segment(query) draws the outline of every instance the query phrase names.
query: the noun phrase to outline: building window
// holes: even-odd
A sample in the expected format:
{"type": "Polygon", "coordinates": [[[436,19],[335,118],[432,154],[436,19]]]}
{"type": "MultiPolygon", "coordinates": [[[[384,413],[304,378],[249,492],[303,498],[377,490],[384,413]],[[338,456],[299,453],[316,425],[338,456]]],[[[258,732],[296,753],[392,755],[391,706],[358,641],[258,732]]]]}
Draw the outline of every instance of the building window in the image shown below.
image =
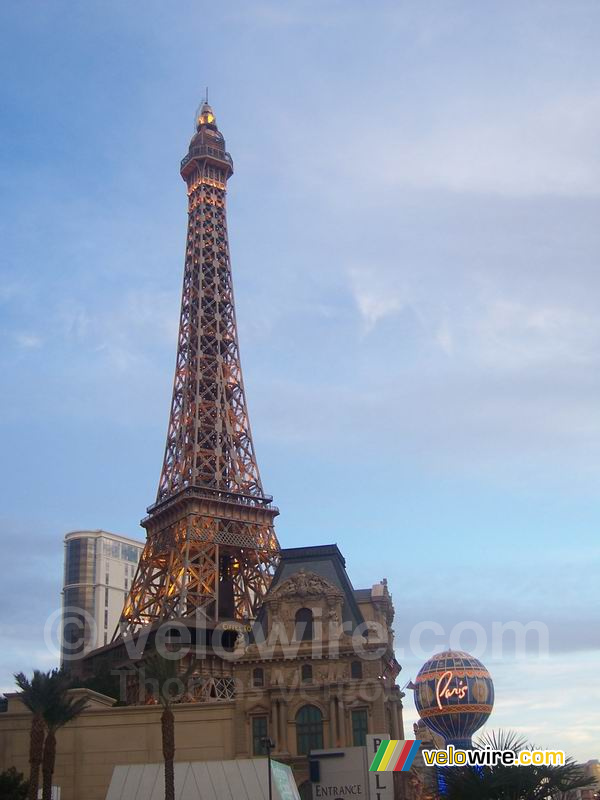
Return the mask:
{"type": "Polygon", "coordinates": [[[107,607],[109,602],[109,589],[107,588],[105,588],[105,607],[107,607]]]}
{"type": "Polygon", "coordinates": [[[297,749],[298,755],[306,755],[312,750],[323,748],[323,721],[321,712],[318,707],[311,705],[305,705],[298,712],[295,719],[296,723],[297,749]]]}
{"type": "Polygon", "coordinates": [[[108,609],[105,609],[104,612],[104,627],[107,628],[108,626],[108,609]]]}
{"type": "Polygon", "coordinates": [[[351,678],[356,679],[362,679],[363,675],[362,664],[360,661],[353,661],[351,664],[351,678]]]}
{"type": "Polygon", "coordinates": [[[139,554],[139,549],[133,545],[122,543],[121,546],[121,556],[122,560],[126,560],[130,562],[137,562],[139,554]]]}
{"type": "Polygon", "coordinates": [[[295,615],[295,628],[294,637],[296,641],[309,641],[313,639],[313,615],[311,610],[307,608],[300,608],[295,615]]]}
{"type": "Polygon", "coordinates": [[[258,688],[262,688],[264,685],[264,672],[263,668],[254,668],[252,675],[252,683],[254,687],[258,688]]]}
{"type": "Polygon", "coordinates": [[[104,557],[109,558],[120,559],[120,543],[113,541],[109,540],[104,542],[103,551],[104,557]]]}
{"type": "Polygon", "coordinates": [[[368,717],[367,710],[362,709],[360,710],[353,710],[351,715],[352,719],[352,726],[353,746],[362,746],[366,745],[366,736],[368,732],[368,717]]]}
{"type": "Polygon", "coordinates": [[[268,733],[267,715],[263,716],[254,716],[251,721],[252,727],[252,751],[254,756],[266,755],[266,749],[263,740],[267,737],[268,733]]]}
{"type": "Polygon", "coordinates": [[[75,584],[83,584],[87,583],[91,584],[94,582],[96,566],[95,559],[95,543],[87,538],[79,538],[71,540],[66,543],[65,581],[66,585],[75,584]]]}
{"type": "Polygon", "coordinates": [[[313,672],[311,664],[304,664],[301,668],[301,679],[303,683],[308,683],[312,682],[313,676],[313,672]]]}

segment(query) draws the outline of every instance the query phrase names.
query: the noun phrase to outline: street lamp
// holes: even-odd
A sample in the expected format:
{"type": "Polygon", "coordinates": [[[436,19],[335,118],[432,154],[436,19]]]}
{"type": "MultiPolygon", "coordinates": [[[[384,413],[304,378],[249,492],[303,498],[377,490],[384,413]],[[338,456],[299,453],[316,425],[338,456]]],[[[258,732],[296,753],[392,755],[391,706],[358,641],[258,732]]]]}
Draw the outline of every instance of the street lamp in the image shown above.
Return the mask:
{"type": "Polygon", "coordinates": [[[271,766],[271,752],[275,747],[275,742],[269,737],[265,737],[261,739],[261,743],[267,751],[268,767],[268,800],[272,800],[272,789],[271,766]]]}

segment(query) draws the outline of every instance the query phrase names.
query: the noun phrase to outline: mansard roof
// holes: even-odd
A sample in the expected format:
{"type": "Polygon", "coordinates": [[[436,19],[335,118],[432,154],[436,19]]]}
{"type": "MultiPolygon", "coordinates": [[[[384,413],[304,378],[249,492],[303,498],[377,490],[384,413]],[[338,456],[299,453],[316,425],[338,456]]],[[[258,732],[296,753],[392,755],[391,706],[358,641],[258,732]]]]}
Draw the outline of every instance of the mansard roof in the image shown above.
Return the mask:
{"type": "MultiPolygon", "coordinates": [[[[305,547],[287,548],[281,550],[281,559],[277,568],[266,599],[277,590],[277,587],[302,570],[307,573],[314,573],[339,589],[343,595],[342,618],[343,622],[351,622],[353,629],[365,621],[356,601],[354,590],[345,568],[345,560],[336,543],[305,547]]],[[[259,620],[264,613],[262,607],[259,616],[259,620]]]]}

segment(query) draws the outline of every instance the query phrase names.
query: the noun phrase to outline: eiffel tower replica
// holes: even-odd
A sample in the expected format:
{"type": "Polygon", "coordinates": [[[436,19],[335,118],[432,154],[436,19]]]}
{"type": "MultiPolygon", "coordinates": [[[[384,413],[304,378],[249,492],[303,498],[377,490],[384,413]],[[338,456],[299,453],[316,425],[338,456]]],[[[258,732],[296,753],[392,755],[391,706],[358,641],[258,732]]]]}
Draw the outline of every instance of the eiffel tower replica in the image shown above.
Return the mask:
{"type": "Polygon", "coordinates": [[[180,169],[188,193],[188,226],[175,376],[164,459],[156,500],[141,523],[147,532],[147,541],[115,635],[137,633],[142,627],[169,620],[201,615],[210,624],[225,620],[252,621],[268,588],[280,554],[273,523],[278,510],[263,490],[250,429],[240,362],[226,219],[226,185],[233,172],[233,163],[211,107],[205,101],[197,116],[196,130],[180,169]]]}

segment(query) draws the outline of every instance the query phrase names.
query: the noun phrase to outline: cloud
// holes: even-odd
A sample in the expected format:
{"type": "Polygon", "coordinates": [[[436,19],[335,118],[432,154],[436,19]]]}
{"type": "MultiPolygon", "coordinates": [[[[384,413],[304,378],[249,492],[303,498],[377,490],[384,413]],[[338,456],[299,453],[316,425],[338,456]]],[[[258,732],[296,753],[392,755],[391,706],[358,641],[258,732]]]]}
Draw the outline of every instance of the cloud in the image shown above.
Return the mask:
{"type": "Polygon", "coordinates": [[[362,319],[364,332],[369,333],[379,321],[390,315],[400,312],[406,305],[407,299],[401,298],[399,291],[392,292],[386,291],[386,285],[379,280],[376,270],[361,268],[353,268],[349,270],[352,293],[362,319]]]}
{"type": "Polygon", "coordinates": [[[43,341],[40,337],[32,333],[21,332],[15,333],[14,337],[17,343],[21,348],[28,349],[36,349],[42,347],[43,341]]]}
{"type": "Polygon", "coordinates": [[[170,292],[147,286],[127,289],[115,298],[109,298],[112,302],[93,303],[90,298],[87,303],[71,298],[66,301],[60,301],[55,313],[56,322],[67,339],[94,346],[98,350],[117,353],[123,353],[127,346],[130,358],[135,359],[150,346],[157,343],[173,345],[176,341],[178,324],[178,293],[175,288],[170,292]]]}
{"type": "Polygon", "coordinates": [[[382,131],[382,149],[389,167],[385,174],[389,183],[424,188],[442,188],[450,191],[508,195],[557,195],[576,196],[600,194],[600,163],[597,158],[596,144],[600,136],[600,98],[595,94],[577,97],[565,96],[527,109],[519,108],[517,113],[504,103],[491,111],[459,109],[458,120],[439,125],[415,140],[400,134],[382,131]]]}
{"type": "Polygon", "coordinates": [[[352,268],[348,270],[351,294],[362,319],[364,333],[369,333],[385,318],[398,315],[408,307],[419,323],[419,336],[457,361],[477,362],[479,366],[499,372],[516,371],[561,363],[586,368],[600,359],[600,321],[596,315],[585,311],[578,305],[562,302],[560,298],[530,298],[515,287],[510,295],[508,289],[482,287],[467,275],[463,275],[464,295],[469,297],[468,303],[449,303],[441,297],[436,298],[433,286],[411,270],[403,270],[401,276],[383,267],[352,268]]]}
{"type": "Polygon", "coordinates": [[[320,140],[332,144],[315,150],[307,127],[313,120],[280,120],[281,138],[286,144],[286,167],[300,183],[310,186],[316,185],[330,197],[340,183],[354,186],[347,199],[364,204],[384,199],[388,202],[399,191],[442,191],[457,195],[480,195],[514,198],[537,197],[600,197],[600,162],[597,157],[597,142],[600,138],[600,100],[597,93],[583,93],[554,97],[499,96],[496,104],[478,95],[451,102],[450,97],[440,98],[440,107],[434,116],[421,116],[422,108],[413,106],[409,117],[405,106],[392,104],[369,108],[369,132],[376,131],[375,142],[367,134],[368,152],[376,154],[377,169],[356,169],[364,161],[366,132],[364,125],[352,125],[348,111],[341,109],[339,114],[326,116],[320,127],[320,140]]]}
{"type": "Polygon", "coordinates": [[[600,358],[600,323],[597,317],[585,314],[580,308],[566,305],[548,305],[541,303],[526,303],[518,300],[499,298],[490,303],[483,305],[476,320],[463,331],[463,341],[473,343],[474,356],[487,366],[499,369],[521,369],[539,365],[566,363],[588,367],[600,358]]]}

